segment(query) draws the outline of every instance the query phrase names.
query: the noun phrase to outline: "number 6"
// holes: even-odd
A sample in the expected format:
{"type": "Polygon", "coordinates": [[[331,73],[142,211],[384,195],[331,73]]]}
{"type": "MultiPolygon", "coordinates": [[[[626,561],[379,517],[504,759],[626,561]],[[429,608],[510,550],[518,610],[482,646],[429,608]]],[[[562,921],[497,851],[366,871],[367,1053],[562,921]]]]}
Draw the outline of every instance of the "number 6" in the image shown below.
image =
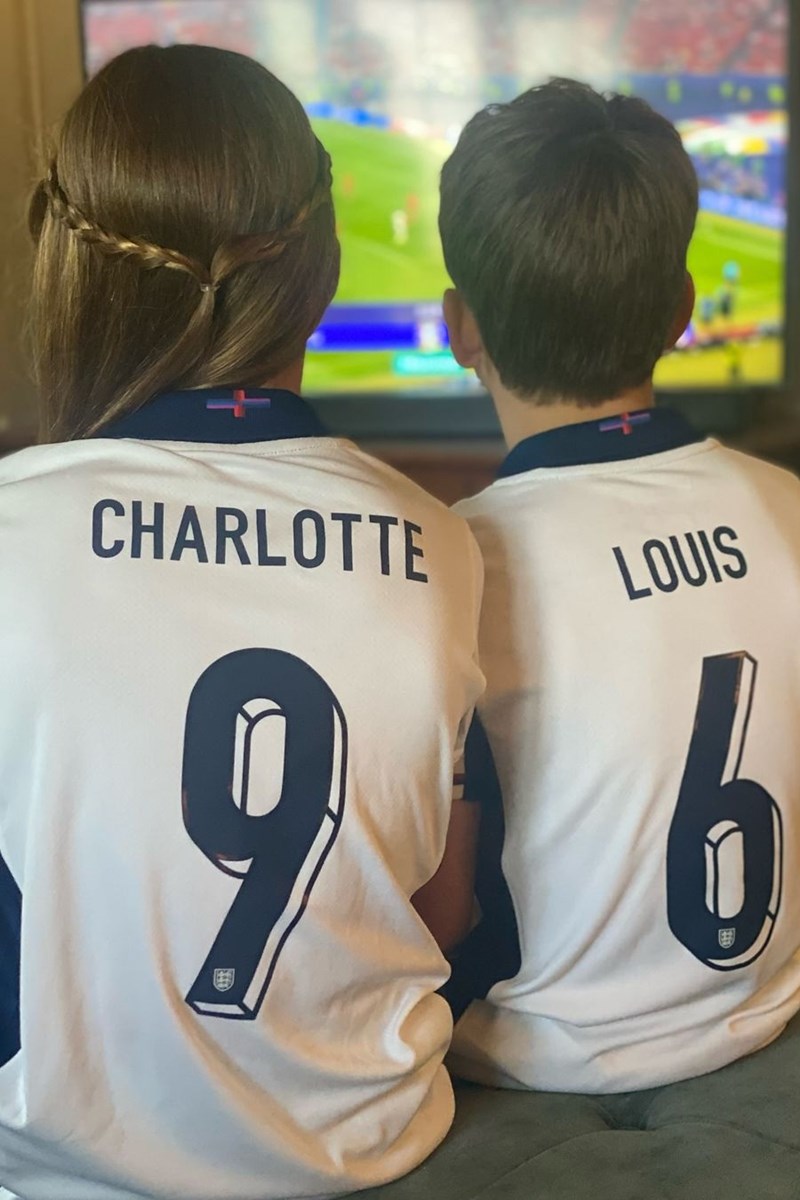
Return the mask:
{"type": "Polygon", "coordinates": [[[782,896],[782,822],[780,812],[771,795],[759,784],[738,777],[753,699],[757,664],[748,654],[741,653],[705,658],[694,729],[678,800],[668,836],[667,861],[668,922],[675,937],[700,961],[716,970],[735,970],[751,964],[765,949],[772,935],[782,896]]]}
{"type": "Polygon", "coordinates": [[[235,1019],[255,1019],[270,984],[282,949],[304,912],[312,888],[338,834],[344,809],[347,744],[346,722],[338,701],[325,681],[304,661],[275,649],[246,649],[221,657],[202,674],[191,694],[186,719],[182,790],[184,824],[191,838],[217,868],[243,881],[205,961],[185,1000],[199,1013],[235,1019]],[[247,811],[253,787],[251,764],[254,734],[261,721],[282,716],[285,733],[282,777],[279,798],[272,810],[258,816],[247,811]]]}

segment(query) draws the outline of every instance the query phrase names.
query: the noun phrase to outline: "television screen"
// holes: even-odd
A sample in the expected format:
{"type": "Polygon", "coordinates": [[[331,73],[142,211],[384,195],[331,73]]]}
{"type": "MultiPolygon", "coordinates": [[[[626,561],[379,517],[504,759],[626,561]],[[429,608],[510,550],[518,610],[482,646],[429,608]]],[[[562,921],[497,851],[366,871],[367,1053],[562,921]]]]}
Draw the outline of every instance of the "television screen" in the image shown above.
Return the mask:
{"type": "Polygon", "coordinates": [[[334,162],[337,218],[343,252],[342,285],[320,328],[311,339],[306,379],[309,392],[464,393],[477,386],[450,355],[439,301],[448,281],[436,233],[438,172],[466,120],[481,106],[510,98],[551,75],[572,75],[602,87],[642,95],[678,125],[700,177],[701,212],[689,260],[697,287],[697,310],[680,346],[660,363],[657,379],[663,389],[689,389],[778,384],[783,378],[784,285],[786,210],[788,0],[85,0],[82,7],[88,73],[125,48],[142,43],[200,42],[242,51],[264,62],[299,95],[334,162]]]}

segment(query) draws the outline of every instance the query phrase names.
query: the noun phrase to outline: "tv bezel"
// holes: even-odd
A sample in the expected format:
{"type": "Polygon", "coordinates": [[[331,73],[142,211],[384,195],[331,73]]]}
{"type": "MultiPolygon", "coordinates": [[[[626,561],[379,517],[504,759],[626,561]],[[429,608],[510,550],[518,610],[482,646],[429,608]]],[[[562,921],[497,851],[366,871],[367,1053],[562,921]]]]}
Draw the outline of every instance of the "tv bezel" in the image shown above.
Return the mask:
{"type": "MultiPolygon", "coordinates": [[[[784,280],[784,378],[771,384],[713,387],[657,388],[659,401],[685,412],[696,424],[722,434],[737,432],[752,422],[765,401],[783,397],[800,405],[800,5],[785,0],[788,11],[787,67],[789,130],[787,153],[787,220],[784,280]],[[799,269],[792,271],[791,264],[797,262],[799,269]]],[[[449,391],[407,391],[400,388],[390,391],[369,391],[306,393],[327,425],[341,434],[360,439],[387,441],[477,440],[496,439],[502,435],[489,395],[481,390],[449,391]]],[[[92,0],[76,0],[81,52],[81,69],[84,82],[88,77],[83,8],[92,0]]]]}

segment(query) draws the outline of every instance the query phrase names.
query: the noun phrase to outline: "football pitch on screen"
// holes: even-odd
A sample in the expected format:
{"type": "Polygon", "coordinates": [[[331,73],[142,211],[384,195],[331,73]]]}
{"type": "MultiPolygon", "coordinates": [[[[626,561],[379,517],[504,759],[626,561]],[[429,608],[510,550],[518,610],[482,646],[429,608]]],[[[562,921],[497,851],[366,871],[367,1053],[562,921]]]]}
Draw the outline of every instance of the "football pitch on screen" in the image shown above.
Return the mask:
{"type": "MultiPolygon", "coordinates": [[[[318,119],[313,124],[334,162],[334,193],[342,255],[342,278],[336,301],[341,303],[438,301],[448,283],[439,245],[437,223],[439,170],[449,151],[447,144],[410,136],[401,132],[318,119]]],[[[723,216],[701,213],[689,260],[699,297],[716,297],[724,286],[725,264],[737,263],[740,273],[734,312],[728,326],[738,329],[781,321],[784,241],[782,233],[723,216]]],[[[778,337],[766,337],[740,344],[685,352],[667,357],[659,366],[657,380],[667,386],[724,386],[733,381],[744,384],[778,382],[782,368],[782,344],[778,337]]],[[[355,390],[378,391],[412,389],[451,391],[458,377],[438,370],[425,375],[417,369],[413,378],[398,375],[395,354],[383,351],[309,353],[305,388],[311,392],[355,390]]],[[[727,324],[718,316],[705,330],[724,338],[727,324]]]]}

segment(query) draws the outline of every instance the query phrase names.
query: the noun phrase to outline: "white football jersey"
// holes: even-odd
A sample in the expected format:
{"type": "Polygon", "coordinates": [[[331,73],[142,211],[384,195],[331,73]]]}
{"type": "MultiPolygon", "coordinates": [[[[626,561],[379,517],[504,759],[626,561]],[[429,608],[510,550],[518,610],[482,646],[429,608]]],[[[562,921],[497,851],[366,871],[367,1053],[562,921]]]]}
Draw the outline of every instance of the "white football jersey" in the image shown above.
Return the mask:
{"type": "Polygon", "coordinates": [[[467,749],[467,792],[488,804],[479,892],[486,919],[466,947],[454,981],[477,997],[457,1027],[451,1065],[459,1075],[493,1085],[595,1093],[641,1089],[712,1071],[770,1043],[800,1007],[800,506],[800,483],[788,473],[694,435],[678,415],[661,409],[554,431],[528,439],[511,452],[495,484],[457,509],[468,518],[483,552],[486,574],[480,662],[488,680],[477,729],[467,749]],[[497,800],[505,819],[505,841],[497,834],[497,800]]]}
{"type": "Polygon", "coordinates": [[[327,1196],[394,1180],[424,1159],[450,1128],[454,1102],[443,1062],[453,1024],[439,989],[449,968],[408,899],[433,875],[444,851],[454,768],[482,681],[476,658],[482,568],[468,525],[410,482],[345,441],[327,437],[307,405],[289,393],[220,394],[193,392],[161,398],[93,440],[32,448],[0,462],[0,1183],[23,1200],[231,1199],[327,1196]]]}

